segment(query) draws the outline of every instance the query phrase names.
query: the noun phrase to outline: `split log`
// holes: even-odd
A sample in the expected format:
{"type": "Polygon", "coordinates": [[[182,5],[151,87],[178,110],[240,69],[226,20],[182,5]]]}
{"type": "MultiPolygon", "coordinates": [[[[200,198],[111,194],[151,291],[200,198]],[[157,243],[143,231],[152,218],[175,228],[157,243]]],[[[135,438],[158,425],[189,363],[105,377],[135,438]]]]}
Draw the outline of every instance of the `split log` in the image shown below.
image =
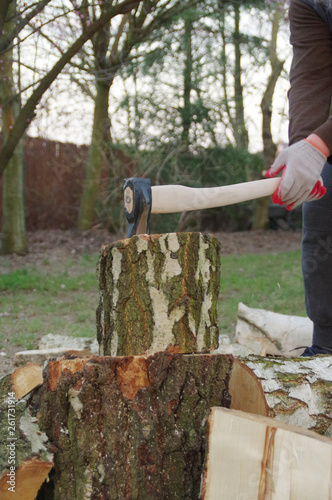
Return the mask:
{"type": "Polygon", "coordinates": [[[231,408],[251,413],[275,418],[280,421],[314,431],[328,437],[332,437],[332,393],[331,389],[332,377],[332,356],[320,356],[309,358],[290,358],[274,356],[266,357],[251,356],[240,360],[234,359],[229,389],[232,399],[231,408]]]}
{"type": "Polygon", "coordinates": [[[27,500],[34,500],[40,488],[53,466],[53,456],[48,449],[48,442],[46,434],[41,431],[38,425],[38,421],[30,412],[23,397],[42,382],[41,366],[37,365],[29,365],[25,367],[17,369],[11,374],[4,376],[0,380],[0,499],[5,500],[15,498],[27,500]]]}
{"type": "Polygon", "coordinates": [[[27,363],[24,367],[18,368],[14,370],[10,377],[11,377],[12,392],[14,392],[17,400],[19,400],[35,388],[43,383],[42,369],[40,365],[36,363],[27,363]]]}
{"type": "Polygon", "coordinates": [[[255,308],[250,308],[239,302],[238,309],[238,314],[235,337],[237,343],[253,349],[254,353],[263,356],[267,354],[287,355],[294,356],[293,350],[301,346],[311,345],[312,341],[313,327],[312,321],[306,317],[291,316],[255,308]]]}
{"type": "Polygon", "coordinates": [[[220,284],[220,244],[215,237],[198,233],[171,233],[160,235],[143,235],[120,241],[106,247],[102,250],[98,266],[100,301],[97,311],[97,334],[101,355],[125,355],[148,354],[169,349],[175,352],[206,352],[218,347],[218,329],[217,306],[220,284]]]}
{"type": "Polygon", "coordinates": [[[206,426],[211,407],[216,405],[229,406],[228,381],[232,358],[227,356],[173,354],[164,352],[147,357],[99,357],[50,361],[47,367],[44,385],[37,391],[35,404],[40,405],[40,424],[57,450],[52,478],[54,482],[54,498],[64,500],[77,498],[106,499],[110,500],[142,498],[147,500],[198,498],[206,450],[206,426]]]}
{"type": "Polygon", "coordinates": [[[202,499],[207,500],[233,500],[237,499],[256,500],[264,499],[277,500],[331,500],[332,441],[309,431],[296,427],[283,424],[272,419],[223,408],[213,408],[209,420],[209,430],[207,468],[202,487],[202,499]]]}

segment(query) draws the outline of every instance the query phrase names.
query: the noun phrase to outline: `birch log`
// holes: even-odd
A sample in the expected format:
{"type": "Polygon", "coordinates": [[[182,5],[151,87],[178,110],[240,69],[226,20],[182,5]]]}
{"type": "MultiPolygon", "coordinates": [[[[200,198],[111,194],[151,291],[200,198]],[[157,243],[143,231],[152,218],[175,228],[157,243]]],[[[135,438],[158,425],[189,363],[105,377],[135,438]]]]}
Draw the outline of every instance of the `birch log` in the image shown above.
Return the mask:
{"type": "Polygon", "coordinates": [[[332,437],[332,356],[320,356],[308,358],[290,358],[274,356],[265,357],[251,356],[247,358],[235,359],[230,380],[230,391],[232,399],[231,408],[247,412],[275,418],[280,421],[314,431],[328,437],[332,437]]]}
{"type": "Polygon", "coordinates": [[[255,308],[250,308],[240,302],[238,306],[238,313],[235,337],[237,343],[252,349],[254,353],[264,356],[267,354],[274,354],[294,356],[294,350],[300,346],[311,345],[312,341],[313,327],[312,321],[306,317],[291,316],[255,308]]]}
{"type": "Polygon", "coordinates": [[[100,301],[97,311],[97,333],[101,355],[123,355],[148,354],[169,349],[176,352],[195,352],[208,351],[216,348],[218,344],[217,304],[220,285],[220,244],[215,237],[198,233],[171,233],[160,235],[139,235],[108,246],[102,250],[98,266],[100,301]]]}
{"type": "Polygon", "coordinates": [[[228,380],[232,358],[227,356],[173,354],[165,352],[151,356],[78,358],[71,360],[50,361],[45,374],[45,383],[38,392],[38,401],[41,401],[40,424],[57,450],[53,474],[55,500],[89,499],[99,500],[139,499],[150,500],[199,498],[201,475],[206,454],[206,426],[211,407],[216,405],[229,406],[228,380]]]}
{"type": "Polygon", "coordinates": [[[45,433],[41,432],[38,423],[38,419],[30,413],[24,396],[43,383],[40,365],[30,364],[18,369],[0,379],[0,496],[1,500],[15,499],[34,500],[40,488],[53,466],[53,455],[48,448],[49,444],[45,433]]]}
{"type": "Polygon", "coordinates": [[[203,481],[202,500],[264,500],[331,500],[332,441],[317,434],[297,427],[283,424],[272,419],[223,408],[214,408],[209,419],[209,429],[207,471],[203,481]]]}

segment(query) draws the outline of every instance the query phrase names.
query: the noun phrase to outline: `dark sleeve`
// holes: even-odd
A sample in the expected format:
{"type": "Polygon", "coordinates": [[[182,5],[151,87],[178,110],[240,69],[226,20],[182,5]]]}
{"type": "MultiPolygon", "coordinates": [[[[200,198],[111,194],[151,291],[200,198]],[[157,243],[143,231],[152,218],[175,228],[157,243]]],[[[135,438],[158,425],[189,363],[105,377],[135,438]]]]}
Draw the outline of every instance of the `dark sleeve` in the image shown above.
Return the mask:
{"type": "MultiPolygon", "coordinates": [[[[327,25],[311,6],[305,4],[299,0],[291,0],[289,13],[290,23],[290,41],[293,47],[293,57],[290,74],[289,107],[289,142],[292,144],[306,137],[312,133],[316,133],[327,145],[332,153],[332,124],[331,107],[332,85],[332,34],[327,25]]],[[[328,159],[331,164],[332,155],[328,159]]]]}

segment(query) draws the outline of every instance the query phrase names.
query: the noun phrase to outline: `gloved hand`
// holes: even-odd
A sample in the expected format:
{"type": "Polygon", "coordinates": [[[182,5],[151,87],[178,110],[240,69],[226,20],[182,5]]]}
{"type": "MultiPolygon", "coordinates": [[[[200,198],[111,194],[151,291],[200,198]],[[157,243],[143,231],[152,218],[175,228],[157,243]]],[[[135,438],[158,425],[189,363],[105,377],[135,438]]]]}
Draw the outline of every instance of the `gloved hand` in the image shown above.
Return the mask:
{"type": "Polygon", "coordinates": [[[277,189],[272,196],[273,203],[281,205],[286,205],[286,210],[291,210],[305,201],[312,201],[320,198],[326,193],[326,189],[320,176],[327,158],[324,154],[311,143],[305,139],[288,147],[280,153],[268,171],[265,176],[270,178],[277,176],[283,169],[283,173],[277,189]]]}

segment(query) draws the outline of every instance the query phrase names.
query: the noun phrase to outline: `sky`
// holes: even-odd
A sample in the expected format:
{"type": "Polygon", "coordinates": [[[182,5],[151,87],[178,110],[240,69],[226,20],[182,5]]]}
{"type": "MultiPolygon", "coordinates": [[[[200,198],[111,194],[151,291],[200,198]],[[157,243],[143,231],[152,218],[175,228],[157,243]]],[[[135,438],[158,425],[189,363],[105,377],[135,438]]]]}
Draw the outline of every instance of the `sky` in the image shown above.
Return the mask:
{"type": "MultiPolygon", "coordinates": [[[[79,144],[89,144],[93,117],[93,103],[92,99],[83,94],[76,85],[74,92],[68,76],[65,71],[64,75],[53,85],[51,90],[41,102],[38,109],[37,117],[30,127],[28,133],[33,136],[41,136],[64,142],[73,142],[79,144]]],[[[245,113],[249,135],[249,146],[251,153],[262,150],[261,116],[260,107],[261,94],[257,89],[266,82],[268,76],[266,68],[258,69],[251,67],[245,78],[250,81],[250,85],[245,84],[245,113]]],[[[287,142],[288,130],[287,107],[287,92],[289,84],[287,78],[279,78],[274,97],[272,128],[274,142],[287,142]]],[[[125,82],[125,87],[122,80],[118,79],[112,87],[110,113],[113,117],[115,107],[131,86],[130,82],[125,82]]],[[[247,33],[255,35],[259,33],[268,38],[269,34],[264,25],[257,25],[252,15],[242,15],[242,30],[247,33]]],[[[280,57],[286,58],[285,70],[289,69],[291,53],[288,30],[284,29],[278,39],[280,57]]],[[[124,138],[127,122],[127,116],[121,112],[113,122],[114,129],[113,136],[120,141],[124,138]]],[[[48,53],[45,45],[44,53],[39,51],[43,57],[48,53]]],[[[47,60],[49,65],[52,62],[47,60]]]]}

